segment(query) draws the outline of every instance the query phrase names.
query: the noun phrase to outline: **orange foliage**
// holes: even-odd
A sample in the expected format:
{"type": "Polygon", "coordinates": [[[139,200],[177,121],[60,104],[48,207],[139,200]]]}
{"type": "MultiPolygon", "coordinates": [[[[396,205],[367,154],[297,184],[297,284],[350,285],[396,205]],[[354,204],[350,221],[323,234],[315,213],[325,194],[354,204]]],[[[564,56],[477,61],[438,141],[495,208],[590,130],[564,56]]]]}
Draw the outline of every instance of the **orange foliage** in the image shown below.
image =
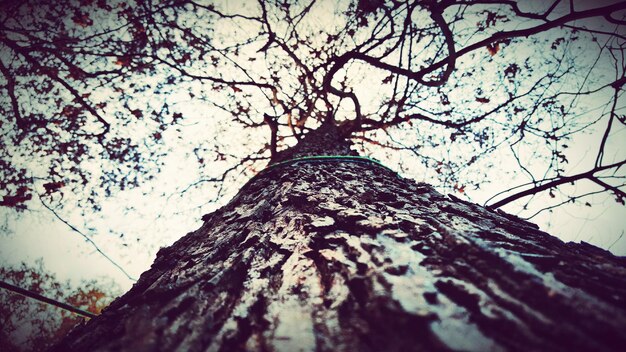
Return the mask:
{"type": "MultiPolygon", "coordinates": [[[[85,318],[68,311],[35,300],[12,292],[0,289],[0,345],[0,351],[43,351],[62,338],[77,324],[83,322],[85,318]]],[[[104,285],[94,280],[80,283],[81,288],[73,289],[69,282],[59,282],[55,276],[44,269],[42,264],[39,260],[33,268],[23,263],[19,266],[11,268],[0,268],[0,279],[7,282],[56,300],[61,301],[96,314],[100,313],[119,293],[119,289],[113,285],[109,284],[104,285]]]]}

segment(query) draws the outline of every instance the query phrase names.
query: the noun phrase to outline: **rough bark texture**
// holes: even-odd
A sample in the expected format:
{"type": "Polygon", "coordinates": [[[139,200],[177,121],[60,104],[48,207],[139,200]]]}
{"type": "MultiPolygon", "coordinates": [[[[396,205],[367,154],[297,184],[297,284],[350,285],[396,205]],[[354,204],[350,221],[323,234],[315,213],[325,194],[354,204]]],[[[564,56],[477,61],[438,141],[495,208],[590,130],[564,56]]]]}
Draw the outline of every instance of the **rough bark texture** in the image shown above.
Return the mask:
{"type": "MultiPolygon", "coordinates": [[[[565,243],[537,229],[536,225],[440,194],[427,185],[404,179],[373,163],[329,161],[322,163],[299,163],[275,169],[250,181],[229,204],[204,218],[205,224],[168,248],[160,250],[153,265],[127,294],[117,300],[100,316],[75,329],[61,344],[53,348],[57,351],[175,351],[414,351],[447,350],[482,351],[622,351],[626,343],[626,260],[587,244],[565,243]]],[[[304,155],[351,153],[343,144],[336,144],[332,151],[312,142],[310,146],[283,153],[277,161],[304,155]]]]}
{"type": "Polygon", "coordinates": [[[351,143],[341,137],[341,133],[337,126],[330,123],[326,123],[319,128],[307,134],[305,138],[300,141],[297,145],[280,152],[271,160],[270,165],[279,162],[291,159],[308,156],[335,155],[350,155],[354,156],[358,154],[351,149],[351,143]]]}

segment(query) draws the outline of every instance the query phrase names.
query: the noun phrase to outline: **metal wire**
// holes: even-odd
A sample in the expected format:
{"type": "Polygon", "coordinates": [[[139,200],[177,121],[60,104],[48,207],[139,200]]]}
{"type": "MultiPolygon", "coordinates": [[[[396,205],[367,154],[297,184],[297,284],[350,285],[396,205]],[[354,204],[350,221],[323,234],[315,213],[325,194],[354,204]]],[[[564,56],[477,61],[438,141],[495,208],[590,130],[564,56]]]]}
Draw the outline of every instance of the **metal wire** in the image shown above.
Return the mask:
{"type": "Polygon", "coordinates": [[[93,318],[97,316],[96,314],[92,313],[59,301],[52,299],[31,291],[18,287],[0,280],[0,288],[2,288],[28,297],[69,311],[89,318],[93,318]]]}

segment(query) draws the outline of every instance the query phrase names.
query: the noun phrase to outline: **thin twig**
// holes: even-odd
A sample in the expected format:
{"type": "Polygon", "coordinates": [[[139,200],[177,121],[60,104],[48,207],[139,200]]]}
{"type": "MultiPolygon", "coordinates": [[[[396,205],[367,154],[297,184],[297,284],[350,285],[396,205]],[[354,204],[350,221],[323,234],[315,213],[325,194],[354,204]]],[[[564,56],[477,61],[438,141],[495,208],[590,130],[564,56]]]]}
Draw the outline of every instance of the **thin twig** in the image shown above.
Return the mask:
{"type": "Polygon", "coordinates": [[[125,269],[118,264],[99,248],[97,244],[85,234],[67,221],[59,215],[56,211],[46,204],[40,196],[38,196],[43,206],[49,210],[56,218],[67,226],[73,231],[81,235],[87,242],[93,246],[95,250],[116,267],[129,279],[133,281],[137,281],[137,279],[128,274],[125,269]]]}

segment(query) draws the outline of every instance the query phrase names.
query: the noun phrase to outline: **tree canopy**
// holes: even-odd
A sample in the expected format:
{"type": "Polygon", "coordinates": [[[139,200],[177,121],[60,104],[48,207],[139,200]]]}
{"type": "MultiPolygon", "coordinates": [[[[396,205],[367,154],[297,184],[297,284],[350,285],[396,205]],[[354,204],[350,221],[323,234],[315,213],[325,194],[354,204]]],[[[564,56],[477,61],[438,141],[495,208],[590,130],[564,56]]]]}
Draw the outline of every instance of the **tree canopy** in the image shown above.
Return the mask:
{"type": "Polygon", "coordinates": [[[477,198],[496,208],[512,202],[525,217],[568,203],[593,205],[592,196],[601,193],[623,205],[626,200],[625,186],[624,111],[626,1],[397,0],[319,1],[165,1],[61,0],[54,2],[4,1],[0,13],[0,206],[26,211],[37,197],[52,208],[71,207],[100,210],[102,199],[123,190],[147,185],[171,163],[183,166],[188,177],[179,176],[178,195],[207,187],[214,191],[208,198],[219,199],[226,184],[261,170],[276,152],[295,144],[302,136],[328,120],[338,125],[343,135],[353,140],[362,154],[377,157],[396,170],[458,195],[477,198]],[[483,194],[488,183],[502,184],[499,194],[483,194]]]}

